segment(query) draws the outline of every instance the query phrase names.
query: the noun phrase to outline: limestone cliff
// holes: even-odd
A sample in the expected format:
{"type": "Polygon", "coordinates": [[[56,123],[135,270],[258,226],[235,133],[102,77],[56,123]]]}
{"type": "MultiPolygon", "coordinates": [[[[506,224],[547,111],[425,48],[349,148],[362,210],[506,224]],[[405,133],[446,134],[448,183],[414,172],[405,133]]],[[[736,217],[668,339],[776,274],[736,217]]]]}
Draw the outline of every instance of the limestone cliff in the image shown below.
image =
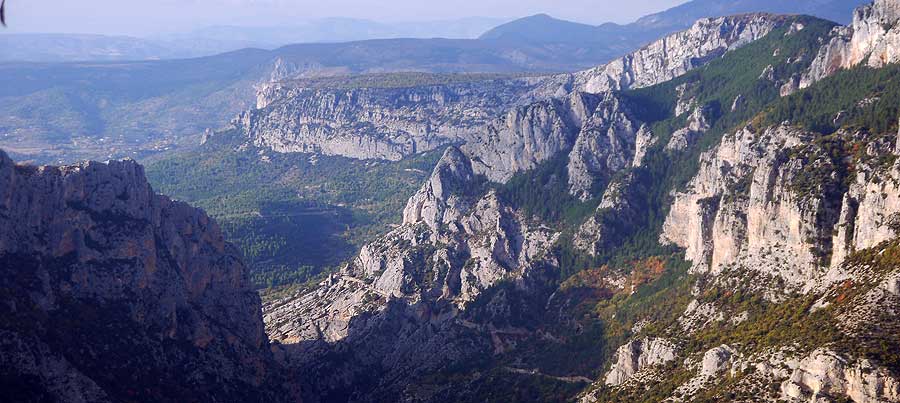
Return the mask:
{"type": "Polygon", "coordinates": [[[821,48],[808,73],[803,77],[800,86],[805,87],[842,69],[847,69],[860,65],[864,65],[876,68],[900,61],[900,27],[897,23],[900,19],[900,0],[876,0],[871,4],[861,7],[854,11],[853,21],[850,26],[835,28],[829,43],[821,48]]]}
{"type": "Polygon", "coordinates": [[[603,106],[592,119],[598,100],[587,95],[648,86],[670,80],[720,57],[729,51],[757,40],[785,22],[787,18],[763,14],[749,14],[740,16],[702,19],[687,30],[664,38],[608,64],[577,73],[538,77],[485,79],[436,85],[432,83],[416,84],[417,78],[401,78],[411,84],[391,85],[368,82],[351,86],[317,85],[301,82],[273,83],[260,87],[257,109],[242,113],[233,123],[252,143],[281,152],[312,152],[356,158],[393,160],[450,144],[466,144],[464,151],[472,157],[478,172],[486,173],[491,180],[504,181],[516,172],[530,168],[560,151],[572,149],[584,124],[587,130],[577,148],[600,152],[601,156],[591,156],[580,150],[573,169],[579,178],[573,179],[572,191],[580,197],[588,197],[587,177],[631,163],[634,133],[642,127],[618,114],[618,104],[603,106]],[[592,139],[601,132],[605,139],[592,139]]]}
{"type": "Polygon", "coordinates": [[[892,221],[900,211],[896,184],[898,167],[879,163],[881,157],[893,154],[893,143],[871,138],[863,133],[841,132],[835,135],[839,142],[866,144],[866,151],[858,162],[851,182],[840,171],[840,162],[830,160],[825,143],[812,141],[820,135],[782,125],[762,131],[748,127],[726,137],[719,146],[701,156],[699,172],[683,191],[676,194],[661,236],[662,240],[685,248],[696,272],[720,273],[727,266],[738,265],[783,278],[791,286],[806,290],[840,279],[840,275],[827,269],[839,266],[850,252],[874,246],[893,237],[892,221]]]}
{"type": "Polygon", "coordinates": [[[700,19],[688,29],[658,40],[633,53],[629,54],[606,65],[574,74],[571,78],[573,89],[592,93],[645,87],[671,80],[707,63],[731,50],[738,48],[763,37],[786,21],[786,18],[767,14],[748,14],[736,16],[700,19]]]}
{"type": "Polygon", "coordinates": [[[303,152],[345,156],[350,158],[397,160],[409,155],[432,150],[448,144],[459,143],[480,130],[487,122],[512,105],[535,84],[535,78],[507,79],[479,79],[475,77],[467,81],[443,84],[384,86],[387,80],[416,81],[412,75],[376,78],[375,84],[335,88],[314,86],[301,82],[272,83],[261,87],[258,98],[258,108],[241,113],[232,124],[241,129],[253,144],[280,152],[303,152]]]}
{"type": "Polygon", "coordinates": [[[291,401],[271,356],[260,313],[260,300],[246,279],[246,270],[237,251],[225,242],[218,226],[200,210],[155,194],[145,178],[142,167],[132,161],[92,162],[62,167],[17,165],[0,151],[0,318],[0,377],[8,388],[4,397],[22,401],[186,401],[195,400],[240,401],[256,400],[291,401]]]}

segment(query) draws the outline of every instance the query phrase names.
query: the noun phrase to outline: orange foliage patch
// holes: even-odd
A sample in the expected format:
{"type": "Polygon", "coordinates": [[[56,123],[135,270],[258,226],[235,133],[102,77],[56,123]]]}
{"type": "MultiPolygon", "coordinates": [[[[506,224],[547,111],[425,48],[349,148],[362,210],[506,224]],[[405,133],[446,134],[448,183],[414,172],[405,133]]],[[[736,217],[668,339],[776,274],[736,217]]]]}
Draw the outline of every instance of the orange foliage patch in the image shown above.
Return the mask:
{"type": "Polygon", "coordinates": [[[636,261],[632,263],[632,270],[630,280],[632,290],[640,286],[659,279],[666,270],[665,261],[660,257],[655,256],[636,261]]]}

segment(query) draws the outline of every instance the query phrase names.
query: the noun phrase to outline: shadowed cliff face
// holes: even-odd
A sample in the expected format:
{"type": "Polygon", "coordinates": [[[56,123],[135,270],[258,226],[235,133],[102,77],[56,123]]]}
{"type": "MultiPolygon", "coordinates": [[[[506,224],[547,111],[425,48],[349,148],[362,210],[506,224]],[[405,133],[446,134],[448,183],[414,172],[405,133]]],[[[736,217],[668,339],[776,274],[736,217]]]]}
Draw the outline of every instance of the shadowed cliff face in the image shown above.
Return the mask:
{"type": "Polygon", "coordinates": [[[144,177],[143,168],[132,161],[102,163],[90,162],[74,166],[42,167],[17,165],[0,151],[0,315],[3,319],[0,325],[0,378],[6,387],[4,394],[18,401],[47,399],[53,401],[292,401],[270,356],[261,318],[259,298],[249,286],[239,254],[225,242],[217,225],[200,210],[155,194],[144,177]]]}

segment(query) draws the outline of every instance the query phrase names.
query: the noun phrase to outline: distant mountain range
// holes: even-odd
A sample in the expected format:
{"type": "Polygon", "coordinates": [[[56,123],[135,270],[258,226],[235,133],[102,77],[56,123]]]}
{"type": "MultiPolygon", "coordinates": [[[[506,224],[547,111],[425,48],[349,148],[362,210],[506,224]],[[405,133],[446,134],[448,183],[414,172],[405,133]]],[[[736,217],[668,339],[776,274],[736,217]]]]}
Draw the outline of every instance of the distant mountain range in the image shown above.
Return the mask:
{"type": "Polygon", "coordinates": [[[687,28],[698,18],[754,12],[769,12],[779,14],[806,14],[847,24],[854,8],[867,2],[863,0],[808,0],[788,1],[766,0],[694,0],[665,11],[643,17],[633,23],[624,25],[608,23],[597,26],[556,19],[544,13],[511,21],[496,18],[474,17],[453,20],[385,23],[362,19],[330,18],[303,21],[290,26],[213,26],[189,32],[146,38],[119,36],[72,34],[7,34],[0,36],[0,61],[60,62],[65,61],[133,61],[201,57],[247,48],[274,49],[290,44],[305,43],[332,43],[384,39],[415,38],[478,39],[522,46],[558,44],[578,44],[578,49],[568,48],[564,50],[598,64],[666,34],[687,28]]]}
{"type": "Polygon", "coordinates": [[[435,21],[384,23],[361,19],[341,18],[330,18],[305,21],[289,26],[263,26],[253,27],[231,26],[213,26],[189,32],[145,38],[122,36],[75,34],[49,34],[13,33],[0,36],[0,61],[20,61],[43,62],[151,60],[202,57],[247,48],[273,49],[290,44],[303,43],[327,43],[396,38],[436,38],[471,39],[508,20],[482,17],[472,17],[462,19],[435,21]]]}
{"type": "MultiPolygon", "coordinates": [[[[836,19],[837,15],[852,15],[852,9],[864,0],[806,0],[778,3],[768,0],[711,1],[696,0],[627,25],[608,24],[593,26],[554,19],[546,14],[529,17],[493,28],[477,39],[386,39],[333,43],[310,43],[285,46],[273,50],[247,49],[200,58],[177,59],[184,55],[149,40],[109,39],[86,35],[74,38],[50,36],[0,36],[1,59],[68,60],[88,59],[93,62],[63,63],[36,62],[0,63],[0,144],[18,159],[60,162],[89,158],[138,157],[184,144],[194,144],[205,129],[222,127],[239,112],[255,106],[258,84],[294,78],[397,72],[443,73],[548,73],[574,71],[597,66],[636,49],[666,33],[686,28],[696,18],[749,11],[776,11],[784,13],[808,13],[836,19]],[[165,59],[170,57],[178,60],[121,62],[132,59],[165,59]]],[[[218,28],[194,34],[193,38],[205,38],[207,49],[225,46],[229,43],[253,43],[264,40],[288,40],[293,37],[320,40],[403,32],[421,35],[440,30],[447,35],[475,29],[479,21],[438,24],[431,28],[400,24],[391,31],[374,23],[368,25],[350,20],[335,20],[291,31],[233,28],[218,28]],[[325,29],[335,30],[331,36],[323,34],[325,29]]],[[[159,39],[181,43],[191,49],[189,38],[159,39]]]]}
{"type": "Polygon", "coordinates": [[[630,24],[624,25],[608,23],[597,26],[556,19],[546,14],[540,14],[519,19],[496,27],[478,37],[483,40],[500,41],[510,43],[579,43],[583,44],[600,43],[609,45],[623,41],[627,43],[646,42],[667,34],[687,28],[697,20],[706,17],[731,15],[758,12],[765,12],[777,14],[801,14],[814,16],[843,24],[849,24],[853,9],[869,2],[865,0],[802,0],[792,1],[770,0],[693,0],[673,8],[643,17],[630,24]]]}

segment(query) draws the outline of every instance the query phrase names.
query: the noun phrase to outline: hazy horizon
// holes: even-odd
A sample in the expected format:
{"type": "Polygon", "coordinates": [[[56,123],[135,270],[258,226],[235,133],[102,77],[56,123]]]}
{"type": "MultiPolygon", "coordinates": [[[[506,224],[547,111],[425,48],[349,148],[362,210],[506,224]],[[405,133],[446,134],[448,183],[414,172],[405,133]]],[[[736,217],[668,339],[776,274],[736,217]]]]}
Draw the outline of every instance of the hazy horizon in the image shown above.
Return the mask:
{"type": "Polygon", "coordinates": [[[382,4],[360,0],[333,0],[324,5],[305,0],[161,0],[152,4],[130,0],[126,1],[106,0],[7,0],[8,27],[0,33],[53,33],[123,35],[143,37],[187,32],[215,26],[260,27],[286,27],[328,18],[348,18],[388,24],[441,21],[448,22],[472,18],[481,18],[507,21],[540,13],[546,13],[558,18],[590,24],[600,24],[605,22],[628,23],[640,17],[681,4],[686,0],[637,0],[623,6],[615,0],[583,0],[561,1],[533,0],[503,0],[489,1],[459,0],[451,4],[408,0],[400,0],[382,4]],[[583,10],[597,10],[587,14],[583,10]]]}

